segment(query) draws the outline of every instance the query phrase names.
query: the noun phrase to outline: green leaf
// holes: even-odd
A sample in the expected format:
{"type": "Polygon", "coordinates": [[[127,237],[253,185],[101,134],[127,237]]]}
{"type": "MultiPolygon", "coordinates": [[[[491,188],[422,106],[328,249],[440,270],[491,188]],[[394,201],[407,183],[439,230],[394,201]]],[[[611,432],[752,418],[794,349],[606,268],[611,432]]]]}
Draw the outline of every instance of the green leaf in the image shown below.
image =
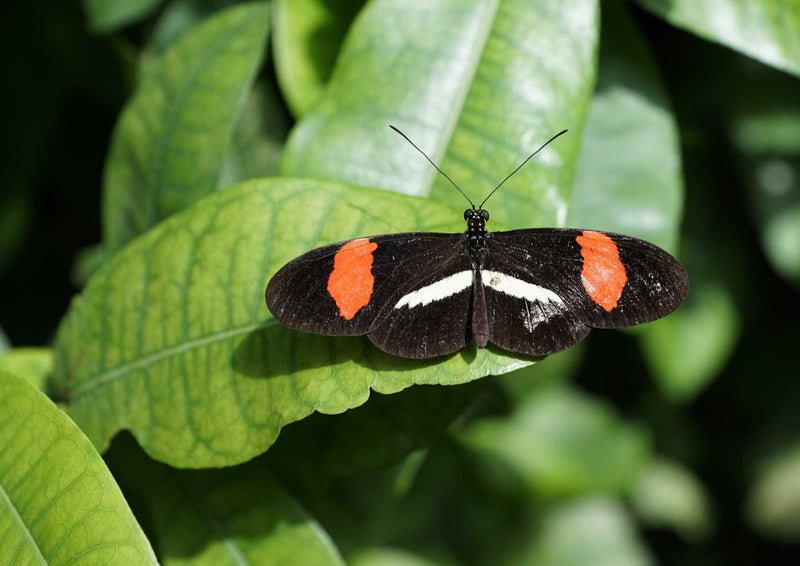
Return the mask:
{"type": "Polygon", "coordinates": [[[273,176],[278,174],[281,153],[289,131],[289,119],[283,108],[277,86],[270,81],[257,81],[248,97],[234,131],[229,149],[220,175],[220,187],[255,178],[273,176]]]}
{"type": "Polygon", "coordinates": [[[172,0],[165,8],[156,23],[151,34],[145,51],[148,56],[159,55],[177,39],[205,18],[210,16],[214,13],[233,4],[236,0],[172,0]]]}
{"type": "Polygon", "coordinates": [[[23,347],[25,348],[15,348],[0,354],[0,371],[5,371],[25,379],[40,391],[46,391],[48,383],[53,371],[53,357],[52,350],[47,348],[23,347]]]}
{"type": "Polygon", "coordinates": [[[135,95],[123,112],[114,132],[105,171],[103,205],[104,243],[110,255],[135,236],[198,198],[219,188],[220,176],[234,126],[263,56],[268,25],[268,7],[261,2],[232,7],[211,17],[177,40],[145,75],[135,95]]]}
{"type": "Polygon", "coordinates": [[[7,372],[0,372],[0,528],[3,542],[0,546],[0,563],[5,564],[138,564],[157,564],[155,556],[114,480],[92,445],[70,419],[31,385],[7,372]]]}
{"type": "Polygon", "coordinates": [[[349,26],[365,0],[273,0],[273,24],[274,28],[273,43],[276,73],[287,102],[294,116],[300,117],[312,108],[321,95],[333,69],[336,57],[349,26]]]}
{"type": "Polygon", "coordinates": [[[639,518],[650,527],[669,527],[675,529],[685,540],[694,541],[707,539],[713,527],[713,519],[710,501],[704,487],[692,472],[674,463],[663,460],[655,460],[646,466],[638,478],[632,494],[632,504],[639,518]]]}
{"type": "Polygon", "coordinates": [[[77,252],[73,261],[70,277],[72,283],[75,287],[80,288],[84,286],[91,275],[97,271],[106,259],[105,251],[102,245],[98,243],[94,245],[85,247],[81,249],[77,252]]]}
{"type": "Polygon", "coordinates": [[[646,547],[637,535],[634,523],[622,505],[614,500],[606,498],[590,498],[564,504],[547,513],[542,519],[542,530],[536,537],[528,553],[516,557],[508,564],[535,564],[539,566],[646,566],[654,564],[646,547]]]}
{"type": "Polygon", "coordinates": [[[683,189],[677,128],[667,95],[652,55],[623,5],[617,1],[603,2],[602,20],[604,31],[601,42],[598,83],[590,103],[567,221],[568,226],[595,228],[623,233],[643,238],[671,251],[676,249],[682,209],[683,189]]]}
{"type": "Polygon", "coordinates": [[[800,5],[786,0],[718,0],[704,3],[693,0],[636,0],[640,4],[671,23],[709,40],[720,43],[765,63],[796,75],[800,75],[800,5]]]}
{"type": "Polygon", "coordinates": [[[789,541],[797,541],[800,537],[800,446],[795,445],[784,451],[765,465],[758,475],[748,495],[745,510],[748,521],[760,532],[769,537],[789,541]]]}
{"type": "Polygon", "coordinates": [[[464,433],[463,439],[472,448],[506,463],[520,475],[534,493],[555,497],[595,492],[619,492],[629,489],[648,457],[649,441],[644,431],[620,420],[608,405],[563,386],[546,390],[524,402],[507,418],[489,418],[478,421],[464,433]]]}
{"type": "Polygon", "coordinates": [[[336,413],[364,404],[371,390],[393,394],[415,383],[450,384],[464,383],[491,374],[501,374],[528,365],[532,360],[498,355],[495,351],[469,347],[445,359],[411,361],[381,353],[360,338],[331,338],[293,332],[276,323],[264,305],[264,290],[271,275],[292,258],[322,243],[397,230],[461,230],[461,214],[445,206],[392,193],[304,180],[273,179],[248,182],[213,194],[153,229],[110,259],[92,278],[81,296],[75,299],[56,339],[56,380],[64,398],[70,399],[68,411],[98,447],[104,449],[110,436],[122,428],[129,428],[152,457],[180,467],[220,466],[243,462],[266,450],[273,443],[281,427],[315,412],[336,413]]]}
{"type": "Polygon", "coordinates": [[[82,0],[83,5],[89,27],[94,33],[108,33],[126,25],[132,24],[146,16],[153,11],[161,4],[161,0],[82,0]]]}
{"type": "Polygon", "coordinates": [[[368,3],[353,23],[324,96],[294,129],[283,158],[283,174],[333,180],[432,198],[464,209],[464,199],[416,151],[386,126],[391,123],[403,130],[477,202],[530,153],[559,130],[568,127],[572,131],[542,152],[491,199],[492,218],[511,227],[562,224],[565,219],[580,136],[595,75],[599,9],[595,0],[578,0],[566,6],[555,0],[486,0],[410,1],[401,5],[385,0],[368,3]]]}
{"type": "Polygon", "coordinates": [[[150,534],[163,566],[180,565],[189,566],[239,564],[278,565],[288,564],[324,566],[344,564],[338,550],[320,525],[306,513],[287,490],[275,479],[263,458],[232,468],[192,471],[174,469],[147,458],[128,435],[115,441],[107,456],[109,465],[126,493],[136,497],[131,499],[138,502],[137,513],[149,518],[150,534]]]}
{"type": "Polygon", "coordinates": [[[284,467],[288,467],[294,476],[309,476],[305,483],[322,483],[330,477],[355,475],[384,468],[396,462],[413,451],[430,444],[438,438],[475,397],[482,385],[477,382],[451,387],[414,387],[392,395],[374,395],[363,405],[340,415],[314,415],[285,429],[269,454],[284,467]],[[315,455],[313,460],[308,459],[309,452],[315,455]]]}

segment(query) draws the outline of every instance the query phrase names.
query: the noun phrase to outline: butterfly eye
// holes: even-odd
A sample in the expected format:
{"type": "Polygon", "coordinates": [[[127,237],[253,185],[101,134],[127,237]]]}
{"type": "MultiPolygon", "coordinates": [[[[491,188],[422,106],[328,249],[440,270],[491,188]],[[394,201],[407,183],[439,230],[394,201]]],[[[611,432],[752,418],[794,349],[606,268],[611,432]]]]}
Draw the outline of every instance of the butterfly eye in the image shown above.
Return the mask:
{"type": "Polygon", "coordinates": [[[470,220],[468,219],[472,216],[471,214],[472,210],[470,209],[466,209],[464,212],[464,220],[470,220]]]}
{"type": "Polygon", "coordinates": [[[489,219],[489,214],[487,210],[480,210],[480,216],[486,221],[490,220],[489,219]]]}

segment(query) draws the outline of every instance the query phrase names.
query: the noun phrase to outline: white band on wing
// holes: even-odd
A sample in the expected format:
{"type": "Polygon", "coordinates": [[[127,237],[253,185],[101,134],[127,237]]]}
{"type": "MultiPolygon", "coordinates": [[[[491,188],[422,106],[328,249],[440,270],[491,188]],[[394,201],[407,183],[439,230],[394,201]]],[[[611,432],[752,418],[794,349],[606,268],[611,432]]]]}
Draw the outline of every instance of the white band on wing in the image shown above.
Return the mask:
{"type": "Polygon", "coordinates": [[[543,287],[530,283],[524,281],[506,274],[494,271],[482,271],[481,274],[483,283],[486,289],[490,289],[518,298],[523,298],[530,302],[538,302],[543,304],[548,302],[562,304],[563,302],[561,298],[553,292],[543,287]]]}
{"type": "Polygon", "coordinates": [[[435,301],[441,300],[456,294],[472,286],[473,274],[471,270],[466,270],[446,277],[436,282],[416,290],[402,297],[397,303],[394,308],[400,308],[404,306],[411,308],[421,305],[424,306],[435,301]]]}

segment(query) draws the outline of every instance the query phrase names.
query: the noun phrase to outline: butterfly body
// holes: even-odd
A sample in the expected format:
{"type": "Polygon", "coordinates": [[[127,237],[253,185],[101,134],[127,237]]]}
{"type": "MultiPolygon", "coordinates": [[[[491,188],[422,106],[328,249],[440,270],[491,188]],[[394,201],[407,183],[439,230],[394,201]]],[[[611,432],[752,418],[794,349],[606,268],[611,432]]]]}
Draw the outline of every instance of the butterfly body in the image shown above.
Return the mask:
{"type": "Polygon", "coordinates": [[[625,327],[661,318],[679,306],[689,286],[685,270],[669,253],[646,241],[623,235],[576,229],[533,229],[498,232],[487,232],[488,211],[473,208],[465,210],[466,233],[454,234],[418,232],[382,235],[330,244],[301,255],[281,268],[269,282],[265,296],[268,307],[278,321],[293,330],[336,336],[366,336],[385,352],[408,358],[427,358],[455,353],[472,340],[480,349],[491,343],[509,351],[531,355],[548,355],[578,343],[592,328],[625,327]]]}

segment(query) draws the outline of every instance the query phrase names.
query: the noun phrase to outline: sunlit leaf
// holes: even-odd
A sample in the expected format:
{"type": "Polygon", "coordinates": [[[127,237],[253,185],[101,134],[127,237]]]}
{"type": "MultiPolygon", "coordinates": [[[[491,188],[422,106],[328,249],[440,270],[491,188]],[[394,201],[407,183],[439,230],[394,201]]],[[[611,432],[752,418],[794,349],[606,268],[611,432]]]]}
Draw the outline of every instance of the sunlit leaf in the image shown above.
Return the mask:
{"type": "Polygon", "coordinates": [[[327,179],[433,198],[463,209],[466,201],[417,152],[387,127],[391,123],[404,131],[477,202],[530,153],[559,130],[570,128],[570,134],[559,139],[528,164],[490,202],[491,217],[510,227],[559,225],[565,220],[580,136],[595,76],[599,8],[595,0],[578,0],[573,2],[510,0],[451,0],[433,3],[425,0],[398,3],[380,0],[367,4],[351,27],[325,94],[293,131],[283,159],[283,174],[327,179]]]}
{"type": "Polygon", "coordinates": [[[0,353],[0,371],[6,371],[27,380],[40,391],[46,391],[47,383],[51,376],[53,369],[53,359],[52,350],[48,348],[20,347],[0,353]]]}
{"type": "Polygon", "coordinates": [[[268,26],[268,7],[260,2],[232,7],[209,18],[176,41],[146,73],[136,93],[123,112],[114,131],[105,171],[103,212],[105,248],[111,255],[129,240],[198,198],[219,188],[220,174],[238,116],[262,59],[268,26]]]}
{"type": "Polygon", "coordinates": [[[294,115],[299,118],[309,110],[320,96],[329,78],[346,32],[353,19],[366,0],[273,0],[273,43],[276,73],[286,100],[294,115]]]}
{"type": "Polygon", "coordinates": [[[115,482],[96,450],[70,419],[31,385],[22,379],[3,371],[0,375],[0,530],[2,537],[0,547],[0,564],[45,564],[56,565],[79,564],[157,564],[155,556],[115,482]]]}
{"type": "Polygon", "coordinates": [[[567,220],[569,226],[595,228],[627,234],[646,239],[675,254],[682,209],[683,190],[677,129],[668,98],[651,53],[621,3],[615,0],[603,3],[602,19],[604,32],[601,41],[598,82],[589,107],[567,220]]]}
{"type": "Polygon", "coordinates": [[[693,0],[637,0],[637,2],[673,24],[712,41],[718,42],[768,64],[800,76],[800,3],[783,0],[716,0],[701,2],[693,0]]]}
{"type": "Polygon", "coordinates": [[[649,442],[645,431],[622,421],[608,405],[565,387],[554,387],[524,401],[508,418],[487,418],[478,421],[463,434],[464,441],[472,448],[507,463],[535,493],[547,496],[560,496],[596,492],[610,492],[627,490],[645,463],[649,452],[649,442]]]}
{"type": "Polygon", "coordinates": [[[322,528],[274,477],[263,459],[232,468],[191,471],[174,469],[147,458],[129,436],[115,441],[106,458],[125,492],[136,498],[137,512],[149,518],[149,532],[163,565],[208,566],[249,564],[268,565],[294,564],[298,565],[343,566],[343,561],[336,547],[322,528]]]}
{"type": "Polygon", "coordinates": [[[162,0],[82,0],[84,10],[90,29],[96,33],[108,33],[126,25],[131,24],[145,17],[159,6],[162,0]]]}
{"type": "Polygon", "coordinates": [[[684,538],[690,541],[705,539],[711,534],[713,519],[710,502],[703,485],[690,471],[674,463],[663,460],[654,460],[643,469],[632,493],[632,504],[639,518],[649,526],[673,528],[684,538]]]}
{"type": "Polygon", "coordinates": [[[383,354],[360,338],[335,339],[290,331],[273,321],[263,301],[267,281],[285,262],[319,244],[396,230],[462,230],[462,214],[443,205],[391,193],[305,180],[276,179],[249,182],[217,192],[153,229],[110,259],[75,300],[57,335],[55,375],[61,396],[69,400],[69,412],[98,447],[104,449],[110,436],[121,428],[130,428],[151,457],[183,467],[221,466],[242,462],[266,450],[274,441],[281,427],[315,412],[338,413],[365,403],[370,390],[393,394],[415,383],[460,384],[491,374],[497,375],[528,365],[532,360],[499,355],[496,350],[476,350],[473,345],[446,359],[411,361],[383,354]]]}

